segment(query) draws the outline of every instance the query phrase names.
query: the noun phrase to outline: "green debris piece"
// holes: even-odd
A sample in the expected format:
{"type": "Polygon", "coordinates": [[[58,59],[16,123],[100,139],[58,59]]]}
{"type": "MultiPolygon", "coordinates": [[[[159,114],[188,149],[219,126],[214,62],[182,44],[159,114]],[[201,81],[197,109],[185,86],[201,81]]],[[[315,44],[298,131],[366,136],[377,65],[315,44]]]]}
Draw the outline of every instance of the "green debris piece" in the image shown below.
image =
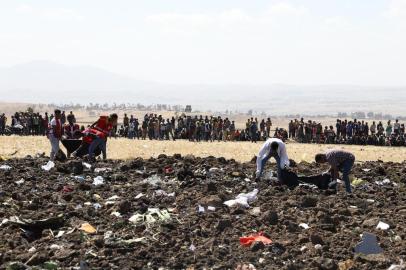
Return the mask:
{"type": "Polygon", "coordinates": [[[52,261],[47,261],[49,262],[45,262],[43,265],[43,268],[47,270],[57,270],[58,268],[58,267],[57,263],[52,261]]]}
{"type": "Polygon", "coordinates": [[[21,262],[10,262],[6,269],[9,270],[24,270],[28,268],[21,262]]]}

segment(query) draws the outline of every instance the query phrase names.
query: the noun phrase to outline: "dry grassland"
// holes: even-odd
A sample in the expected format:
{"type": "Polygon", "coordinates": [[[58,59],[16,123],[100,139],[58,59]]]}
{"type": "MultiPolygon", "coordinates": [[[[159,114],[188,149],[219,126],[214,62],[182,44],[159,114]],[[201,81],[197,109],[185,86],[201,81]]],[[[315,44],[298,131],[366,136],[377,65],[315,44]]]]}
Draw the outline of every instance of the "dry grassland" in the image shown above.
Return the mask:
{"type": "MultiPolygon", "coordinates": [[[[254,155],[256,155],[262,143],[255,144],[248,142],[215,142],[211,143],[203,142],[199,143],[186,141],[151,141],[131,140],[121,138],[117,139],[110,139],[107,146],[108,152],[108,157],[114,159],[130,159],[138,157],[148,158],[151,157],[156,157],[160,154],[172,155],[178,153],[185,155],[191,154],[195,156],[203,157],[207,156],[224,157],[228,159],[234,159],[243,162],[251,160],[254,155]]],[[[358,161],[374,161],[379,160],[397,162],[404,162],[406,155],[406,147],[397,148],[368,146],[352,146],[330,145],[300,144],[291,142],[287,147],[289,157],[297,161],[307,161],[312,162],[316,153],[332,148],[346,149],[354,153],[358,161]]],[[[45,137],[26,137],[13,136],[9,137],[0,137],[0,156],[11,157],[23,157],[27,155],[32,155],[45,152],[48,156],[50,149],[50,145],[48,141],[45,137]]]]}

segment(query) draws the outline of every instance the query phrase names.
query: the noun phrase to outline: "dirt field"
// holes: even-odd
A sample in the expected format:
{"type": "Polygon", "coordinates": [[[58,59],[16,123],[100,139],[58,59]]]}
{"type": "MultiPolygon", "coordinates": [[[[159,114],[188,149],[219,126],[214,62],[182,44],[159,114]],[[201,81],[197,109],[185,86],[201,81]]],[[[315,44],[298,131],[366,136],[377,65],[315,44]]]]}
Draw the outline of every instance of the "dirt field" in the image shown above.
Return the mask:
{"type": "MultiPolygon", "coordinates": [[[[169,155],[177,154],[186,155],[191,154],[197,157],[205,157],[210,156],[232,158],[238,161],[243,162],[250,161],[254,155],[256,155],[262,143],[255,144],[247,142],[229,142],[197,143],[185,141],[146,141],[121,139],[110,139],[107,146],[108,152],[108,157],[114,159],[130,159],[138,157],[144,158],[155,157],[162,153],[169,155]]],[[[401,162],[405,160],[406,154],[406,148],[361,146],[324,145],[292,143],[288,143],[288,153],[291,158],[297,161],[307,161],[312,162],[315,154],[326,149],[335,148],[345,149],[354,153],[358,161],[374,161],[381,160],[387,162],[401,162]]],[[[33,155],[44,152],[49,155],[50,148],[49,141],[44,137],[26,137],[12,136],[10,137],[0,137],[0,155],[9,157],[14,153],[13,157],[24,157],[27,155],[33,155]]]]}
{"type": "MultiPolygon", "coordinates": [[[[338,191],[314,188],[306,185],[290,189],[285,186],[272,186],[267,179],[257,182],[246,179],[256,166],[253,162],[242,163],[222,158],[198,158],[162,155],[157,159],[152,158],[121,161],[98,162],[93,168],[87,168],[79,161],[58,163],[48,172],[40,168],[48,162],[47,158],[11,159],[0,163],[10,169],[0,169],[0,185],[2,209],[0,213],[0,269],[237,269],[276,269],[281,270],[304,269],[366,269],[405,269],[401,266],[390,266],[405,261],[406,221],[404,163],[369,162],[354,165],[354,176],[363,180],[364,184],[355,186],[353,196],[344,195],[343,185],[339,184],[338,191]],[[241,238],[259,232],[267,238],[266,242],[243,243],[241,238]],[[364,241],[369,250],[362,249],[361,239],[371,234],[377,243],[364,241]],[[240,193],[248,198],[240,204],[233,206],[235,197],[240,193]]],[[[308,175],[325,171],[327,166],[299,163],[293,169],[297,174],[308,175]]]]}

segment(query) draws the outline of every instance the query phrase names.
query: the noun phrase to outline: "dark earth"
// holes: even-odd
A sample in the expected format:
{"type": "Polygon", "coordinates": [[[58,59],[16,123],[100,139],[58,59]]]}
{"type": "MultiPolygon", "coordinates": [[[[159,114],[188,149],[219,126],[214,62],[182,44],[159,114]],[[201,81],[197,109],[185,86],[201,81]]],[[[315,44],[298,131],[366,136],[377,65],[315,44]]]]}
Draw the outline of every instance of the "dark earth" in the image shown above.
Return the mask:
{"type": "MultiPolygon", "coordinates": [[[[355,177],[365,180],[366,184],[357,186],[351,196],[345,194],[343,185],[339,185],[338,193],[314,189],[305,185],[292,189],[282,186],[272,186],[267,178],[258,183],[253,180],[252,175],[255,169],[255,162],[244,163],[212,157],[203,158],[160,155],[157,159],[97,162],[89,169],[79,161],[56,162],[55,167],[47,172],[40,167],[49,161],[42,156],[2,161],[0,165],[10,165],[11,169],[0,169],[0,269],[225,269],[248,269],[249,264],[258,269],[385,269],[406,259],[406,163],[389,163],[377,162],[357,163],[353,170],[355,177]],[[359,243],[364,232],[375,234],[383,253],[374,255],[355,254],[354,247],[359,243]],[[259,190],[257,197],[248,208],[242,206],[228,207],[223,202],[234,198],[240,193],[252,192],[255,188],[259,190]],[[128,219],[137,214],[148,214],[148,208],[166,209],[171,217],[161,219],[155,214],[154,222],[148,219],[133,223],[128,219]],[[267,246],[258,241],[248,248],[241,245],[238,238],[262,231],[273,243],[267,246]],[[79,229],[83,223],[88,223],[96,229],[96,233],[88,233],[79,229]],[[390,229],[382,230],[375,228],[380,221],[389,224],[390,229]],[[93,185],[93,179],[97,176],[102,176],[105,184],[93,185]],[[299,227],[300,223],[306,223],[311,228],[306,229],[299,227]],[[103,171],[95,172],[95,168],[109,168],[103,171]],[[204,212],[198,212],[199,206],[204,207],[204,212]],[[207,210],[210,205],[216,210],[207,210]]],[[[298,163],[292,169],[300,175],[313,175],[326,171],[327,167],[308,163],[298,163]]],[[[275,164],[269,164],[267,169],[275,169],[275,164]]]]}

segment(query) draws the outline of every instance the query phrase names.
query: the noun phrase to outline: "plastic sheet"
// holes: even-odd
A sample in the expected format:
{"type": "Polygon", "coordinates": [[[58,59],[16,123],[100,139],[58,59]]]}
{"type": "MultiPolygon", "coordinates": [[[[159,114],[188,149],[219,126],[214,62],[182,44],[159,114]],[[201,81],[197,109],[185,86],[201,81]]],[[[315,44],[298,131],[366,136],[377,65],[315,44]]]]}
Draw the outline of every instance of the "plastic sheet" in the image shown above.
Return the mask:
{"type": "Polygon", "coordinates": [[[246,237],[240,237],[240,244],[244,246],[250,246],[255,242],[261,242],[265,244],[266,245],[272,244],[272,240],[264,236],[262,232],[258,232],[260,233],[250,235],[246,237]]]}
{"type": "Polygon", "coordinates": [[[242,193],[237,196],[236,199],[224,202],[224,204],[230,207],[232,207],[236,205],[240,205],[244,206],[248,208],[250,203],[256,200],[257,199],[258,189],[255,189],[251,192],[247,193],[242,193]]]}
{"type": "Polygon", "coordinates": [[[355,248],[355,253],[361,253],[366,255],[373,254],[378,254],[383,252],[382,248],[378,245],[377,239],[376,235],[369,233],[364,232],[362,236],[362,241],[355,248]]]}
{"type": "Polygon", "coordinates": [[[94,178],[93,185],[97,186],[100,185],[104,184],[104,180],[102,176],[98,176],[94,178]]]}
{"type": "Polygon", "coordinates": [[[42,169],[46,171],[50,171],[54,166],[55,168],[55,163],[52,161],[47,161],[49,162],[45,165],[41,166],[42,169]]]}

